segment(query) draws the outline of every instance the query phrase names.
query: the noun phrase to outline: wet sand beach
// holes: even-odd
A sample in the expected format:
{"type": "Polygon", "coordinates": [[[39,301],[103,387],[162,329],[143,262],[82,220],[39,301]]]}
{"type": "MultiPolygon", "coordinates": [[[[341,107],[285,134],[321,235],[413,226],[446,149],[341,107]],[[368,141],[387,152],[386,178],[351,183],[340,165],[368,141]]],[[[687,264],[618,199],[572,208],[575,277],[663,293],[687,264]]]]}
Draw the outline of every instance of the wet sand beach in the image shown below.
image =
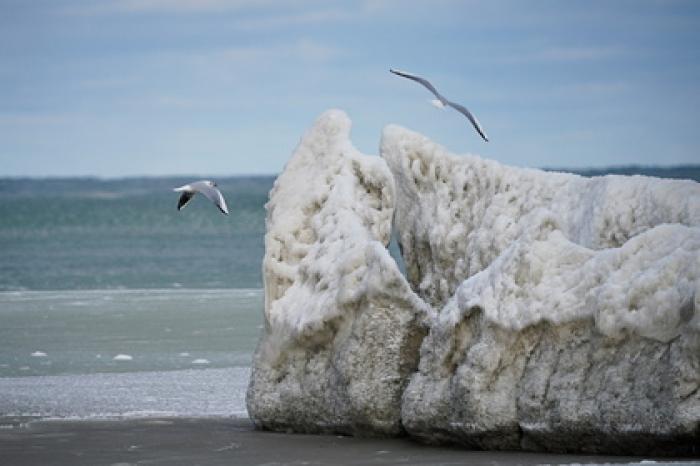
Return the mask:
{"type": "MultiPolygon", "coordinates": [[[[5,424],[0,431],[0,464],[9,465],[148,465],[392,465],[511,465],[617,463],[639,462],[647,458],[584,455],[483,451],[471,451],[458,448],[426,446],[407,439],[369,439],[340,436],[327,436],[275,433],[255,430],[248,419],[145,418],[128,420],[62,420],[36,421],[21,423],[17,420],[5,424]]],[[[655,459],[660,462],[670,459],[655,459]]]]}

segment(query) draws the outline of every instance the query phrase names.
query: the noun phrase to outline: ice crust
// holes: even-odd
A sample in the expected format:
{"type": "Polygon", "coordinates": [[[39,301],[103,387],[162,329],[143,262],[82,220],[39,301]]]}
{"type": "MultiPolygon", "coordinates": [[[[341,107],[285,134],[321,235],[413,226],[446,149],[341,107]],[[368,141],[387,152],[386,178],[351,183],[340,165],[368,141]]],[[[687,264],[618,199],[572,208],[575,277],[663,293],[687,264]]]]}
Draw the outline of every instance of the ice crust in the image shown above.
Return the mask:
{"type": "Polygon", "coordinates": [[[266,325],[256,355],[247,401],[252,419],[261,427],[302,431],[394,435],[404,432],[428,442],[456,442],[480,448],[636,452],[686,452],[700,437],[700,183],[620,176],[588,177],[511,167],[470,155],[457,156],[419,134],[391,124],[383,131],[379,158],[359,154],[349,142],[350,121],[341,111],[328,111],[308,131],[270,194],[264,264],[266,325]],[[385,249],[394,228],[408,272],[405,279],[385,249]]]}
{"type": "Polygon", "coordinates": [[[390,238],[394,199],[393,177],[382,159],[361,154],[349,142],[350,120],[341,111],[327,111],[305,135],[271,191],[267,217],[266,252],[263,265],[265,292],[265,328],[256,352],[247,401],[252,420],[261,427],[309,432],[330,432],[396,434],[400,432],[400,397],[408,376],[417,366],[418,347],[426,329],[419,323],[433,311],[410,288],[386,248],[390,238]]]}
{"type": "Polygon", "coordinates": [[[700,349],[698,291],[700,287],[700,186],[696,182],[613,176],[586,178],[575,175],[509,167],[474,156],[455,156],[422,135],[391,125],[383,133],[382,154],[395,176],[397,200],[394,223],[412,286],[440,311],[421,347],[419,369],[413,376],[403,395],[402,422],[409,434],[430,442],[450,441],[480,448],[637,452],[690,452],[700,439],[700,349]]]}
{"type": "MultiPolygon", "coordinates": [[[[341,111],[328,111],[319,118],[314,126],[303,138],[293,157],[275,183],[268,204],[267,233],[265,239],[266,251],[263,268],[265,281],[265,318],[272,328],[282,328],[292,336],[313,332],[324,323],[339,315],[343,305],[351,305],[363,296],[370,284],[366,278],[368,267],[374,265],[375,257],[369,262],[366,257],[378,255],[390,260],[384,249],[390,238],[394,199],[394,187],[392,175],[381,159],[360,154],[349,141],[350,119],[341,111]]],[[[392,259],[384,264],[393,274],[395,267],[392,259]]]]}
{"type": "Polygon", "coordinates": [[[543,320],[558,324],[593,316],[600,332],[612,337],[628,330],[666,342],[678,334],[682,311],[692,314],[694,291],[700,279],[700,184],[690,181],[674,181],[643,177],[610,176],[585,178],[576,175],[510,167],[474,156],[456,156],[421,135],[394,125],[384,129],[381,152],[395,174],[399,190],[395,221],[410,280],[419,293],[436,306],[446,305],[439,318],[453,325],[472,309],[483,309],[488,319],[506,329],[519,330],[543,320]]]}

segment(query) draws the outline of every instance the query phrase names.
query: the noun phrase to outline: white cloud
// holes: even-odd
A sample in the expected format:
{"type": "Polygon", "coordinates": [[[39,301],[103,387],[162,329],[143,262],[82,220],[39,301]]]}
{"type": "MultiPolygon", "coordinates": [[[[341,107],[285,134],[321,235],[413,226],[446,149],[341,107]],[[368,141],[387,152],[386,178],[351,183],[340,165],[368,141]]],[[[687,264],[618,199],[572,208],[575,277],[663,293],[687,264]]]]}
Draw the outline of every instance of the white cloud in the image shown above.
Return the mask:
{"type": "Polygon", "coordinates": [[[234,47],[222,50],[208,55],[205,59],[207,61],[214,61],[244,64],[267,62],[271,63],[288,59],[299,59],[304,61],[323,62],[331,59],[339,54],[340,50],[332,46],[326,45],[310,39],[303,38],[291,44],[276,44],[268,46],[234,47]]]}
{"type": "Polygon", "coordinates": [[[395,14],[413,10],[417,8],[424,7],[430,9],[440,8],[444,6],[472,4],[472,5],[482,3],[478,1],[452,0],[434,0],[431,2],[426,2],[422,0],[364,0],[361,4],[362,10],[368,13],[390,13],[395,14]]]}
{"type": "Polygon", "coordinates": [[[510,48],[507,50],[502,48],[492,49],[490,55],[482,57],[485,61],[511,65],[511,64],[544,63],[562,63],[591,62],[602,61],[631,56],[640,54],[640,50],[635,51],[625,47],[615,45],[567,46],[545,46],[535,43],[522,45],[514,50],[510,48]]]}
{"type": "Polygon", "coordinates": [[[297,4],[296,0],[108,0],[103,2],[72,10],[70,12],[81,14],[112,14],[116,13],[125,14],[152,13],[214,13],[247,9],[254,9],[270,7],[283,7],[297,4]]]}
{"type": "Polygon", "coordinates": [[[112,11],[133,12],[164,11],[169,12],[219,11],[232,8],[238,8],[250,6],[251,1],[247,0],[236,0],[232,1],[220,0],[119,0],[110,2],[112,11]]]}
{"type": "Polygon", "coordinates": [[[308,61],[326,61],[337,55],[339,51],[336,48],[307,39],[302,39],[292,46],[292,53],[294,53],[303,60],[308,61]]]}
{"type": "Polygon", "coordinates": [[[82,88],[89,89],[102,90],[123,88],[137,83],[137,79],[133,77],[98,77],[100,78],[85,79],[79,82],[82,88]]]}
{"type": "Polygon", "coordinates": [[[159,95],[152,99],[157,106],[172,109],[184,110],[205,109],[215,107],[219,101],[208,99],[187,98],[171,95],[159,95]]]}
{"type": "Polygon", "coordinates": [[[562,93],[566,95],[585,96],[585,97],[594,96],[606,96],[618,94],[626,92],[630,90],[632,86],[629,82],[615,81],[599,82],[591,82],[579,83],[567,86],[561,88],[562,93]]]}
{"type": "Polygon", "coordinates": [[[299,13],[295,13],[284,15],[245,19],[237,22],[236,25],[239,29],[254,30],[261,30],[303,25],[323,23],[347,20],[354,16],[349,12],[338,9],[331,9],[329,10],[310,11],[299,13]]]}
{"type": "Polygon", "coordinates": [[[618,57],[626,53],[624,48],[615,46],[591,46],[587,47],[552,47],[544,49],[531,55],[531,59],[546,61],[587,61],[600,60],[618,57]]]}
{"type": "Polygon", "coordinates": [[[63,114],[39,113],[6,113],[4,114],[0,114],[0,130],[4,127],[12,128],[25,127],[31,127],[52,126],[70,124],[79,120],[73,115],[63,114]]]}

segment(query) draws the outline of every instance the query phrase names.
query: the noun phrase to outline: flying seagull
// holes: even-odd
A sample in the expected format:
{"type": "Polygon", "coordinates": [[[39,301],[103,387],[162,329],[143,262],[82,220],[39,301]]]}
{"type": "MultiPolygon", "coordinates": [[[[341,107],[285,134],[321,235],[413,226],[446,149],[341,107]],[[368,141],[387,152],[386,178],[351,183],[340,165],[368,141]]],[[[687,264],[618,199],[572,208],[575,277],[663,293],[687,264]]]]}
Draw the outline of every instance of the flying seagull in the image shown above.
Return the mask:
{"type": "Polygon", "coordinates": [[[207,180],[201,180],[174,189],[175,192],[182,192],[177,207],[179,211],[190,201],[195,194],[199,192],[205,196],[217,206],[222,213],[228,215],[228,209],[224,198],[220,191],[217,188],[215,182],[207,180]]]}
{"type": "Polygon", "coordinates": [[[489,140],[483,129],[478,121],[467,108],[459,104],[450,101],[440,94],[430,82],[423,78],[400,70],[390,69],[391,73],[413,80],[421,84],[434,94],[437,99],[433,103],[438,107],[443,108],[446,106],[450,106],[468,118],[481,137],[487,142],[489,140]]]}

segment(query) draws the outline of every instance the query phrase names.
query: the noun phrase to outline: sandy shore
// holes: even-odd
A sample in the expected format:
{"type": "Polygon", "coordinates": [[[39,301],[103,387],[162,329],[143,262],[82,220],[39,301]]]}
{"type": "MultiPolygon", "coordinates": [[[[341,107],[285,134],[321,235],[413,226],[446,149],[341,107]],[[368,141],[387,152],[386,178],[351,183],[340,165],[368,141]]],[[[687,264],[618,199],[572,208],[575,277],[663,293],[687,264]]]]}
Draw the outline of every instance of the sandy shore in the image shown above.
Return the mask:
{"type": "Polygon", "coordinates": [[[445,447],[432,447],[418,444],[407,439],[367,439],[347,437],[286,434],[256,431],[247,419],[221,419],[150,418],[137,420],[73,421],[37,421],[19,424],[18,420],[4,424],[0,431],[0,465],[103,465],[122,466],[139,464],[158,465],[363,465],[455,465],[459,464],[480,465],[522,465],[588,463],[621,463],[640,462],[643,458],[582,455],[509,452],[484,452],[445,447]]]}

